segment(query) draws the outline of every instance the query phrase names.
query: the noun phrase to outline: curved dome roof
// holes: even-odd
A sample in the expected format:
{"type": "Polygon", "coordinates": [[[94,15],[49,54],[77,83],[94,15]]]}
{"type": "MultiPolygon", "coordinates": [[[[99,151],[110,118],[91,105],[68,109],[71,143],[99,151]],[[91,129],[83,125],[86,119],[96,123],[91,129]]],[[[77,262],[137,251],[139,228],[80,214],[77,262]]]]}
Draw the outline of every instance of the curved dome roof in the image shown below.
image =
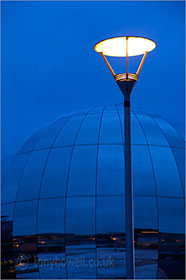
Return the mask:
{"type": "MultiPolygon", "coordinates": [[[[122,104],[115,106],[109,106],[83,111],[66,116],[61,117],[51,124],[39,130],[28,139],[14,158],[4,179],[5,186],[2,198],[4,203],[11,203],[17,201],[33,200],[39,198],[73,196],[114,195],[124,195],[124,186],[123,170],[124,166],[123,153],[123,143],[124,117],[122,104]],[[12,183],[15,174],[17,182],[13,184],[12,183]]],[[[133,181],[134,195],[139,196],[159,196],[160,199],[183,198],[184,194],[184,140],[172,125],[162,118],[142,113],[132,109],[131,119],[133,170],[133,181]]],[[[10,165],[7,159],[7,168],[10,165]]]]}
{"type": "MultiPolygon", "coordinates": [[[[51,124],[39,130],[28,139],[12,160],[6,159],[5,164],[2,192],[3,214],[13,220],[13,236],[21,236],[51,233],[83,235],[88,235],[125,232],[124,197],[124,147],[123,143],[124,119],[123,105],[118,105],[84,111],[61,117],[51,124]]],[[[184,140],[173,126],[162,118],[142,113],[132,109],[131,114],[132,144],[132,158],[135,229],[144,229],[162,233],[180,234],[184,232],[184,140]]]]}

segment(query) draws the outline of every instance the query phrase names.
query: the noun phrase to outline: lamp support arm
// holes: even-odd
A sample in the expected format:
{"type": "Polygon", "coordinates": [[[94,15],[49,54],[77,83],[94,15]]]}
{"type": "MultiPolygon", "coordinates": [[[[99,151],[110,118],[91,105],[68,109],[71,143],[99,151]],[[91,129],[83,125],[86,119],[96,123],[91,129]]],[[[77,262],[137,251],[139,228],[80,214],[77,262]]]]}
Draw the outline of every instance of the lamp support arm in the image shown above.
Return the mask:
{"type": "Polygon", "coordinates": [[[143,65],[148,52],[146,51],[144,54],[138,69],[136,73],[138,76],[141,71],[143,65]]]}

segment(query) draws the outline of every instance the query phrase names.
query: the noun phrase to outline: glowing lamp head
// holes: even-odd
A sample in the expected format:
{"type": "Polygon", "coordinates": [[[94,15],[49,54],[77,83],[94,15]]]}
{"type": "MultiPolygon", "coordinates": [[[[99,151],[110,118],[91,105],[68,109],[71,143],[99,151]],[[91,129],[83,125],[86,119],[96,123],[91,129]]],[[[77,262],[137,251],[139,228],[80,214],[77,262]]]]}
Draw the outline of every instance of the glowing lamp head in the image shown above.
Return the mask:
{"type": "Polygon", "coordinates": [[[139,75],[143,65],[148,52],[152,51],[156,46],[155,42],[149,39],[141,37],[129,36],[123,37],[117,37],[104,40],[97,43],[94,47],[96,52],[100,53],[106,64],[109,70],[114,78],[120,89],[126,98],[130,98],[129,97],[139,77],[139,75]],[[126,73],[122,73],[116,74],[105,56],[120,57],[126,57],[126,73]],[[136,73],[130,73],[128,70],[128,57],[135,56],[139,55],[143,55],[143,57],[136,73]]]}
{"type": "Polygon", "coordinates": [[[126,53],[127,53],[126,49],[127,43],[126,45],[126,40],[128,40],[128,56],[136,56],[144,54],[145,52],[149,52],[153,50],[156,46],[155,42],[149,39],[141,37],[136,37],[131,36],[127,37],[117,37],[104,40],[97,43],[94,48],[96,52],[101,53],[107,56],[120,57],[126,57],[126,53]]]}

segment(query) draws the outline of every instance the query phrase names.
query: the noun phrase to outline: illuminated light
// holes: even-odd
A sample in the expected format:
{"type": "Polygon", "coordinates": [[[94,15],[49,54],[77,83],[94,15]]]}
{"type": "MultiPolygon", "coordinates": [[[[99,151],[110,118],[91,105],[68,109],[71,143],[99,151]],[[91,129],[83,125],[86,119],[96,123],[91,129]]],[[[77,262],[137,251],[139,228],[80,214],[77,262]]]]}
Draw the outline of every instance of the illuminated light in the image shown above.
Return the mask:
{"type": "Polygon", "coordinates": [[[113,237],[112,240],[114,240],[114,241],[118,239],[115,237],[113,237]]]}
{"type": "Polygon", "coordinates": [[[156,231],[141,231],[141,233],[159,233],[156,231]]]}
{"type": "Polygon", "coordinates": [[[107,56],[120,57],[126,57],[126,38],[128,38],[128,56],[136,56],[144,54],[145,52],[149,52],[153,50],[156,46],[155,42],[149,39],[141,37],[136,37],[130,36],[128,37],[117,37],[104,40],[97,43],[94,48],[96,52],[101,53],[107,56]]]}
{"type": "Polygon", "coordinates": [[[22,262],[16,265],[16,266],[20,267],[25,266],[25,263],[22,263],[22,262]]]}
{"type": "Polygon", "coordinates": [[[181,242],[179,241],[181,240],[176,240],[177,243],[181,242]]]}

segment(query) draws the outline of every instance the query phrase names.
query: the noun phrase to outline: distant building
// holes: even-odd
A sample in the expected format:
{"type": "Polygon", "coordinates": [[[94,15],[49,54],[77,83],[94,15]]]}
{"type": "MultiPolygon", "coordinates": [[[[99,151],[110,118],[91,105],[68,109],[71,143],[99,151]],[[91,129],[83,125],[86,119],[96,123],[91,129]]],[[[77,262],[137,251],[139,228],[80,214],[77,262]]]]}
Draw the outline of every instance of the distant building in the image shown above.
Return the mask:
{"type": "MultiPolygon", "coordinates": [[[[125,214],[124,199],[125,189],[124,182],[123,105],[112,106],[84,111],[61,117],[51,124],[39,130],[30,137],[16,155],[5,159],[3,163],[2,186],[2,226],[3,230],[2,239],[2,265],[7,259],[14,261],[8,266],[2,266],[2,278],[6,277],[9,270],[9,278],[26,279],[62,279],[125,278],[125,214]],[[7,239],[11,248],[7,255],[7,239]]],[[[184,139],[172,125],[162,118],[137,111],[132,109],[131,117],[132,127],[132,160],[134,203],[135,239],[136,277],[142,279],[163,279],[170,278],[177,279],[184,278],[184,146],[184,139]]]]}

